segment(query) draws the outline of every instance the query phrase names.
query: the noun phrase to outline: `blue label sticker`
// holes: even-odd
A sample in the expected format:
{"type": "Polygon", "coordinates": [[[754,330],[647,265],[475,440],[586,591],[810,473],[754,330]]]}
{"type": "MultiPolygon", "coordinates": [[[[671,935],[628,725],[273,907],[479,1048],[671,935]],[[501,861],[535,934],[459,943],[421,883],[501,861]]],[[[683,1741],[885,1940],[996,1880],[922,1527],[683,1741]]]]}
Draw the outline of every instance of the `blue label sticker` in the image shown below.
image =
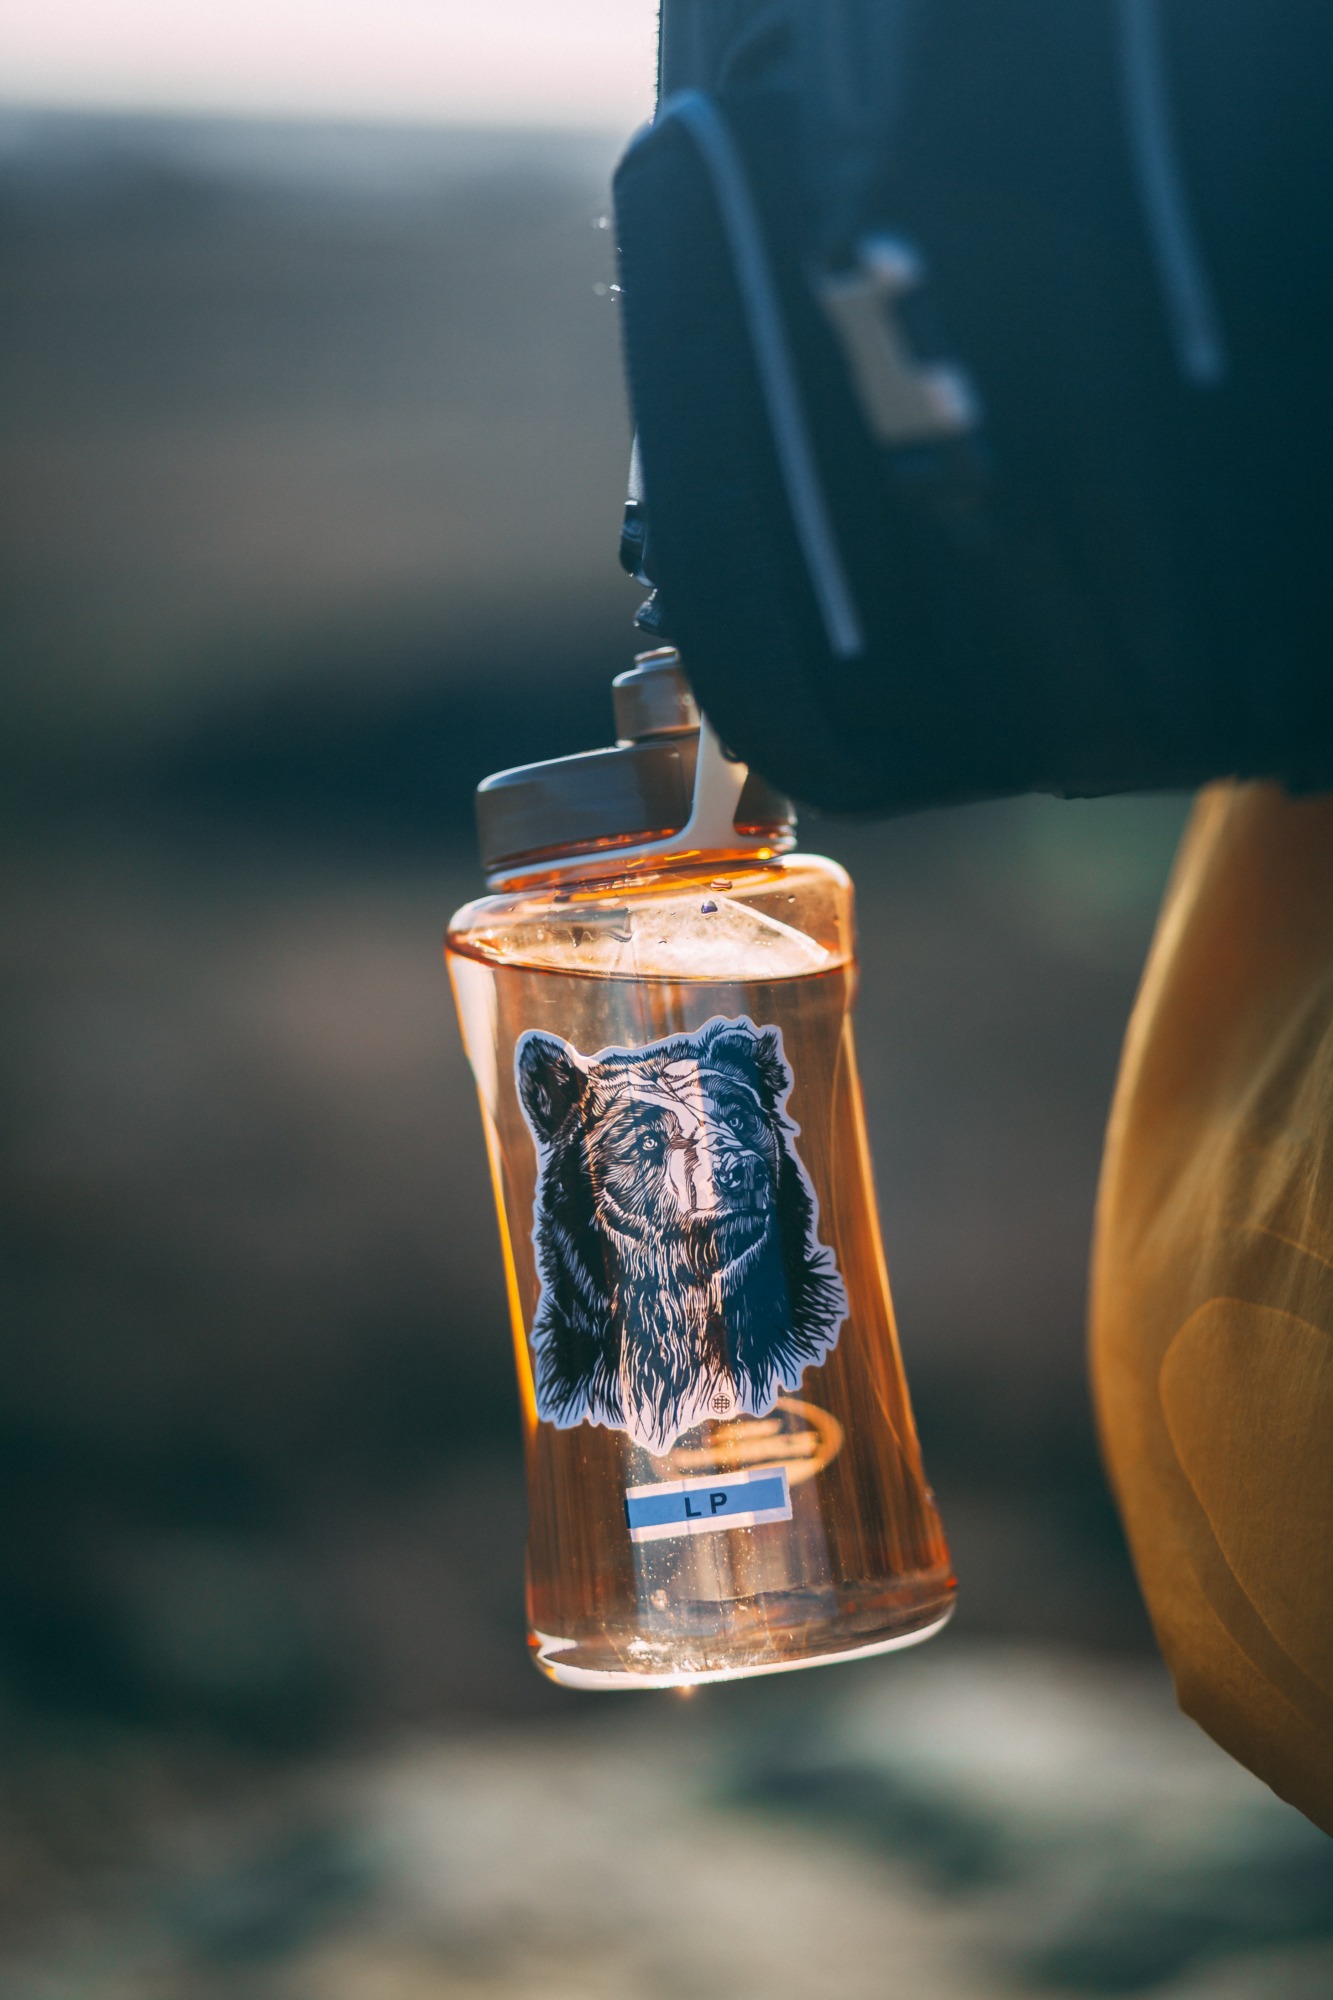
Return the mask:
{"type": "Polygon", "coordinates": [[[626,1512],[631,1542],[642,1542],[792,1519],[787,1468],[768,1466],[745,1471],[646,1484],[627,1489],[626,1512]]]}

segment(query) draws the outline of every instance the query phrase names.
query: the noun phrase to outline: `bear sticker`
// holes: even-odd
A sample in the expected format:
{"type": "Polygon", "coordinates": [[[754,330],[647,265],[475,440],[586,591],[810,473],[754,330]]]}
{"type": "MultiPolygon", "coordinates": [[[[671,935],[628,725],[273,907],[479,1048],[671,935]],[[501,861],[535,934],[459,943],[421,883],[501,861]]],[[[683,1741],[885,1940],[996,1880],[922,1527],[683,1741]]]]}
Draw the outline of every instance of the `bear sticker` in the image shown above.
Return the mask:
{"type": "Polygon", "coordinates": [[[657,1457],[703,1421],[763,1414],[835,1345],[849,1306],[833,1251],[819,1240],[817,1198],[794,1145],[800,1131],[785,1111],[793,1080],[778,1027],[716,1017],[699,1029],[637,1049],[610,1048],[585,1056],[566,1041],[536,1030],[522,1035],[514,1054],[518,1095],[539,1156],[533,1234],[541,1289],[531,1334],[538,1415],[562,1428],[585,1422],[623,1429],[635,1443],[657,1457]]]}

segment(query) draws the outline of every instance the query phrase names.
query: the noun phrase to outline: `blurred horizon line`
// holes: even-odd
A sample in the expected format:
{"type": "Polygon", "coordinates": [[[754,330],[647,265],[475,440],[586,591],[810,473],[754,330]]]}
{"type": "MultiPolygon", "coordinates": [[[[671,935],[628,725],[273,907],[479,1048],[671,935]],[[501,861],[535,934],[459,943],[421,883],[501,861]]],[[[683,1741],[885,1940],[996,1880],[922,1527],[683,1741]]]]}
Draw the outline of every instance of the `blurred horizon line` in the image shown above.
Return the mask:
{"type": "Polygon", "coordinates": [[[628,136],[609,127],[475,122],[460,118],[417,119],[299,113],[19,104],[0,93],[0,176],[55,171],[57,180],[87,155],[146,160],[225,182],[396,198],[434,184],[439,173],[471,175],[556,162],[607,179],[628,136]]]}
{"type": "Polygon", "coordinates": [[[455,112],[398,114],[376,109],[361,110],[295,106],[285,109],[260,106],[172,105],[25,98],[10,95],[0,86],[0,163],[12,149],[12,136],[23,128],[72,124],[155,129],[214,127],[238,135],[278,131],[307,135],[312,132],[427,139],[455,136],[466,138],[623,144],[634,127],[590,118],[580,123],[487,115],[470,116],[455,112]]]}

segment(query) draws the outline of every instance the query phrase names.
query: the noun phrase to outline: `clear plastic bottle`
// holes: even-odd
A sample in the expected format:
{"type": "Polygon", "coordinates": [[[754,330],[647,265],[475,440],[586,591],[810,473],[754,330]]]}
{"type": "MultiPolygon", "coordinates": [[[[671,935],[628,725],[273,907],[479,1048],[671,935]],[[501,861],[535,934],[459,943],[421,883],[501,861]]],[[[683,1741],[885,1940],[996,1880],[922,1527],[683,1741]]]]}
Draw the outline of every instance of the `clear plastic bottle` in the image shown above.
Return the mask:
{"type": "MultiPolygon", "coordinates": [[[[856,979],[851,881],[833,861],[777,851],[789,834],[744,820],[729,844],[675,856],[668,837],[595,846],[519,862],[511,889],[466,906],[451,922],[446,948],[465,1042],[478,1086],[497,1202],[524,1416],[530,1515],[528,1578],[530,1640],[539,1666],[556,1680],[581,1687],[664,1686],[786,1669],[891,1649],[929,1636],[949,1618],[955,1592],[948,1551],[923,1471],[900,1359],[878,1223],[850,1020],[856,979]]],[[[687,729],[669,731],[690,775],[687,729]]]]}

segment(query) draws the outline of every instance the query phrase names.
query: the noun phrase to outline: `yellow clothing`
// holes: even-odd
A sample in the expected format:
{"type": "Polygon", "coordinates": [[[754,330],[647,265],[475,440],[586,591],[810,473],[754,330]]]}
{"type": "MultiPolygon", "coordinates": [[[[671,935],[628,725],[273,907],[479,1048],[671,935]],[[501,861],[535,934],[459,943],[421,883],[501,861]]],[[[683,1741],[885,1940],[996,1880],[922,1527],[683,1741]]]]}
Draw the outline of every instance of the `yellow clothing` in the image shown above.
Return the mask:
{"type": "Polygon", "coordinates": [[[1333,1834],[1333,799],[1295,800],[1268,786],[1219,786],[1201,796],[1177,864],[1127,1038],[1103,1167],[1092,1287],[1092,1370],[1103,1444],[1147,1602],[1183,1708],[1225,1748],[1333,1834]]]}

